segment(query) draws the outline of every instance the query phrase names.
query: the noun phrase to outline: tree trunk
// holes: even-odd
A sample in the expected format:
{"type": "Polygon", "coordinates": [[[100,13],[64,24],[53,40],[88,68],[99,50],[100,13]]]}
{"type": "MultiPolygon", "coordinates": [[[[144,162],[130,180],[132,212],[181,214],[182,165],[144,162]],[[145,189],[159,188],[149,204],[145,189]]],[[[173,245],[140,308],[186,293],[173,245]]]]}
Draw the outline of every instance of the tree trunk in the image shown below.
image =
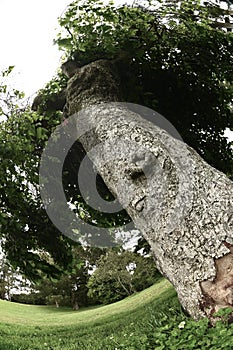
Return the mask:
{"type": "Polygon", "coordinates": [[[204,316],[212,317],[213,313],[222,307],[233,306],[233,184],[225,175],[210,166],[190,147],[142,117],[124,104],[104,103],[121,101],[121,83],[115,67],[110,61],[99,60],[81,68],[79,72],[68,81],[66,110],[71,115],[86,107],[86,112],[77,114],[76,127],[79,133],[86,128],[80,140],[109,189],[117,198],[151,246],[159,270],[174,285],[181,303],[186,311],[196,320],[204,316]]]}
{"type": "Polygon", "coordinates": [[[79,306],[77,301],[76,300],[73,304],[73,309],[74,311],[78,311],[79,310],[79,306]]]}
{"type": "Polygon", "coordinates": [[[77,300],[76,295],[74,291],[72,291],[71,298],[72,307],[74,311],[78,311],[79,309],[79,305],[77,300]]]}

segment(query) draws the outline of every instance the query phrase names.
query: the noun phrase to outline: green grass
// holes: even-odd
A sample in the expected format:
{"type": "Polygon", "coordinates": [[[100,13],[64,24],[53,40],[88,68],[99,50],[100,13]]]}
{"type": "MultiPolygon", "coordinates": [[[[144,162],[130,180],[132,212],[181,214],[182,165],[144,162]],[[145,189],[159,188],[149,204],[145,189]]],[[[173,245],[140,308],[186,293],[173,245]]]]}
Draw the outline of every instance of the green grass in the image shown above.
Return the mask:
{"type": "Polygon", "coordinates": [[[0,350],[132,350],[187,350],[191,349],[232,350],[233,326],[218,322],[214,328],[210,328],[206,319],[197,323],[187,318],[182,311],[173,288],[165,279],[161,281],[144,291],[119,302],[105,306],[84,309],[74,312],[67,308],[56,309],[55,307],[31,306],[0,301],[0,350]]]}
{"type": "Polygon", "coordinates": [[[122,314],[134,312],[141,307],[151,303],[155,299],[159,299],[163,297],[163,292],[172,290],[170,283],[163,279],[161,282],[141,292],[131,296],[119,302],[105,306],[82,309],[75,312],[68,308],[60,308],[44,306],[25,305],[16,303],[10,303],[6,301],[0,301],[0,321],[4,323],[27,325],[28,326],[42,326],[46,323],[47,326],[51,326],[60,325],[64,326],[69,325],[74,325],[78,326],[84,324],[92,324],[105,319],[122,317],[122,314]]]}
{"type": "Polygon", "coordinates": [[[149,314],[152,307],[160,309],[162,304],[169,298],[176,300],[175,293],[169,282],[162,280],[160,282],[140,293],[134,295],[114,304],[93,308],[84,309],[74,312],[67,308],[62,308],[58,309],[54,307],[25,305],[0,301],[0,350],[37,350],[41,349],[45,350],[49,349],[58,350],[88,349],[93,350],[118,349],[121,342],[126,340],[135,345],[135,341],[139,342],[138,346],[131,349],[141,349],[141,331],[137,341],[134,336],[136,330],[140,329],[145,321],[146,314],[149,314]]]}

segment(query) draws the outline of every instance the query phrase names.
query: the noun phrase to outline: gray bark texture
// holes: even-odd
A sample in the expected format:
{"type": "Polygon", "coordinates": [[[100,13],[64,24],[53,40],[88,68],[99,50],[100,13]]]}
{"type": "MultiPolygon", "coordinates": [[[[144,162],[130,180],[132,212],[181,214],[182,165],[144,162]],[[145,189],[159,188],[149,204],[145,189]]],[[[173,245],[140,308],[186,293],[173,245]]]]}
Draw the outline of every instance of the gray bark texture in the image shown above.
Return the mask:
{"type": "Polygon", "coordinates": [[[226,176],[209,165],[190,147],[181,141],[172,137],[164,130],[146,120],[123,104],[104,104],[121,100],[121,81],[113,64],[106,60],[99,60],[81,68],[68,82],[66,111],[71,115],[87,108],[87,112],[76,121],[76,129],[82,128],[82,124],[88,125],[89,132],[85,133],[80,140],[109,189],[117,198],[151,246],[158,269],[175,287],[180,301],[185,310],[196,320],[206,316],[211,319],[215,311],[223,307],[233,307],[233,184],[226,176]]]}

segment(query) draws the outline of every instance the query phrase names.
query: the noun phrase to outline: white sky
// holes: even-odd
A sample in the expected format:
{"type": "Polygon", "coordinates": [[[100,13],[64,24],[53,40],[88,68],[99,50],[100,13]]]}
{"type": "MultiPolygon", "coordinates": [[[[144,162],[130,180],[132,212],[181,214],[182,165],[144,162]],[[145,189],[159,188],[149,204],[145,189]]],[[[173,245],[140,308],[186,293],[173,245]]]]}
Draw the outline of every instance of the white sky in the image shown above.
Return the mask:
{"type": "Polygon", "coordinates": [[[0,60],[0,71],[10,65],[15,65],[15,69],[14,80],[17,88],[25,92],[29,96],[44,86],[54,74],[59,65],[59,59],[61,55],[56,46],[53,45],[53,40],[56,36],[56,28],[59,28],[57,19],[72,0],[0,0],[0,45],[1,49],[0,60]]]}
{"type": "MultiPolygon", "coordinates": [[[[72,1],[73,0],[0,0],[0,45],[1,49],[0,58],[0,70],[6,69],[10,64],[15,66],[13,81],[18,89],[25,92],[28,97],[41,88],[52,78],[60,64],[60,58],[62,53],[58,51],[57,46],[53,45],[53,39],[55,39],[59,28],[58,19],[72,1]]],[[[115,0],[116,4],[127,1],[115,0]]]]}
{"type": "Polygon", "coordinates": [[[227,128],[225,132],[225,136],[229,138],[228,139],[229,141],[233,141],[233,132],[229,129],[227,128]]]}

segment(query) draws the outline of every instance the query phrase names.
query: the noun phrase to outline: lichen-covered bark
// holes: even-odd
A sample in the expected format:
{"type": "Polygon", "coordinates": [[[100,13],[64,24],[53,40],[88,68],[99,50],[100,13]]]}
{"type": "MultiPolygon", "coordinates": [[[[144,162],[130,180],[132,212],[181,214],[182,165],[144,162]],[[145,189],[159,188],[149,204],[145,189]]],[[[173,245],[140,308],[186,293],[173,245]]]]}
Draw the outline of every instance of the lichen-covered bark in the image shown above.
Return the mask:
{"type": "Polygon", "coordinates": [[[77,122],[77,128],[81,128],[83,123],[90,126],[91,131],[82,137],[81,141],[87,151],[97,149],[89,154],[109,189],[115,194],[134,222],[151,246],[158,268],[172,283],[184,308],[196,319],[206,315],[210,318],[220,307],[233,306],[233,184],[225,175],[210,166],[191,148],[182,142],[172,137],[165,131],[157,127],[123,105],[105,105],[100,102],[120,101],[120,82],[117,78],[117,74],[110,62],[101,60],[82,67],[78,74],[70,79],[67,89],[67,108],[69,115],[89,106],[88,110],[77,122]]]}

